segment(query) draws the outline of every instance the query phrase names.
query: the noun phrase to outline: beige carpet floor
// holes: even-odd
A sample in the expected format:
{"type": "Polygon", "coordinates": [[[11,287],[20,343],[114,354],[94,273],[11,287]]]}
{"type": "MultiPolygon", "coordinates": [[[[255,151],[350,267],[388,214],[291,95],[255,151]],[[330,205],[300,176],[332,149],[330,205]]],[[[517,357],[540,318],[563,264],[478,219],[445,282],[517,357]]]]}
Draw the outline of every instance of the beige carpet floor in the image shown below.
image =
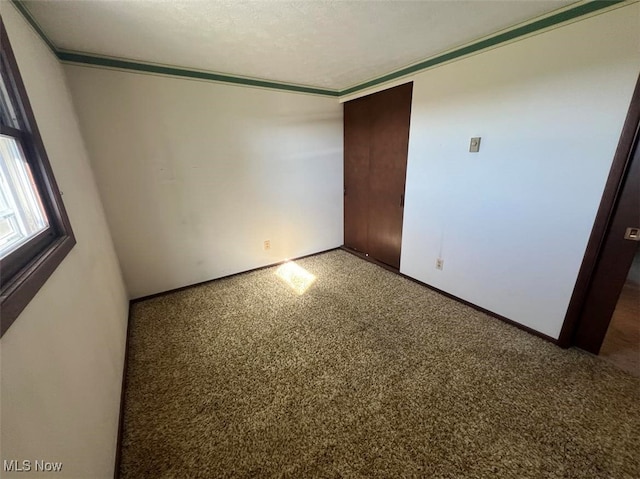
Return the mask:
{"type": "Polygon", "coordinates": [[[589,354],[560,348],[342,251],[333,251],[296,262],[317,278],[305,294],[299,295],[268,268],[133,304],[120,476],[124,478],[223,478],[227,477],[356,478],[640,478],[640,380],[589,354]]]}

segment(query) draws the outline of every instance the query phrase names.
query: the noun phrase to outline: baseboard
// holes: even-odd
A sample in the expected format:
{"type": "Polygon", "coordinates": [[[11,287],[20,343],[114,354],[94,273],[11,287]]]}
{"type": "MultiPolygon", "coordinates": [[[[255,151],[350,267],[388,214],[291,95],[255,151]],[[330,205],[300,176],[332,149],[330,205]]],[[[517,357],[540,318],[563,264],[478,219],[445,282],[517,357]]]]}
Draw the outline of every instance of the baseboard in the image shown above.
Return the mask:
{"type": "Polygon", "coordinates": [[[130,336],[131,326],[131,321],[132,301],[130,301],[127,319],[127,323],[124,360],[122,378],[120,403],[118,429],[117,434],[117,439],[114,474],[114,479],[118,479],[120,474],[120,469],[124,420],[124,411],[125,397],[127,385],[127,376],[129,353],[130,336]]]}
{"type": "Polygon", "coordinates": [[[343,247],[336,247],[325,250],[285,260],[279,261],[263,266],[242,271],[228,275],[184,286],[161,292],[133,299],[129,302],[133,304],[155,298],[171,294],[203,285],[216,281],[229,278],[243,274],[258,271],[280,265],[288,261],[296,261],[305,258],[315,256],[340,249],[343,247]]]}
{"type": "Polygon", "coordinates": [[[351,249],[343,245],[341,249],[359,258],[377,265],[404,278],[420,285],[467,306],[472,308],[489,316],[497,319],[526,332],[541,338],[554,344],[559,345],[558,340],[547,335],[508,318],[486,309],[468,301],[409,276],[392,267],[374,259],[360,252],[351,249]]]}

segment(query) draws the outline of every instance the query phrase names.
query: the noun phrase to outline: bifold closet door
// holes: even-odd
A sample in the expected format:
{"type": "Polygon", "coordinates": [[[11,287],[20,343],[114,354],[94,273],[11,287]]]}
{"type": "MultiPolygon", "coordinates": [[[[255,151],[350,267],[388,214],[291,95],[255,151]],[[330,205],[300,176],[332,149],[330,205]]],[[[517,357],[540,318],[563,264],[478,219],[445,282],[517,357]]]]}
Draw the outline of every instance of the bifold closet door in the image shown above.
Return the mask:
{"type": "Polygon", "coordinates": [[[344,107],[345,195],[345,246],[368,254],[378,260],[396,268],[400,266],[403,212],[412,90],[412,82],[345,103],[344,107]]]}

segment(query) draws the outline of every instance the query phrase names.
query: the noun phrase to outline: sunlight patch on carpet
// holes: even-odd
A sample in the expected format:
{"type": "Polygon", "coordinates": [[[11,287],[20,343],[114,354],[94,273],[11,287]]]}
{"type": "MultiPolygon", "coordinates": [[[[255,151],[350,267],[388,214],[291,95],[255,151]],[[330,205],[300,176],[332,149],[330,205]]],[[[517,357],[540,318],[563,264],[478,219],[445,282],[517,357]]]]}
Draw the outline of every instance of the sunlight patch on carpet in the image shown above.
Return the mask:
{"type": "Polygon", "coordinates": [[[277,268],[275,275],[286,283],[299,295],[303,295],[311,286],[316,280],[316,276],[310,273],[306,270],[292,261],[288,261],[277,268]]]}

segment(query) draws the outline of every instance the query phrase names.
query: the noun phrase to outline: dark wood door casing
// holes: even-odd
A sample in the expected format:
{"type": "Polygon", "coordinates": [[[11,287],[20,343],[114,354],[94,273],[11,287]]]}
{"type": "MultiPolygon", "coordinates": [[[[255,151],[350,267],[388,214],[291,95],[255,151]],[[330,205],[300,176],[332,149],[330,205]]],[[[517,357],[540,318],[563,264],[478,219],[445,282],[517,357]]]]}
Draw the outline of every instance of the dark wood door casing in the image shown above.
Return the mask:
{"type": "Polygon", "coordinates": [[[639,226],[640,216],[640,173],[638,141],[640,134],[640,75],[637,80],[630,104],[591,234],[558,341],[559,346],[566,347],[574,345],[598,355],[619,296],[639,243],[623,239],[627,227],[639,226]]]}
{"type": "Polygon", "coordinates": [[[393,88],[345,103],[344,107],[345,195],[345,246],[367,254],[376,259],[399,270],[402,235],[402,229],[412,93],[412,82],[393,88]]]}
{"type": "Polygon", "coordinates": [[[627,227],[640,227],[640,151],[636,137],[631,164],[622,187],[617,206],[599,258],[595,268],[593,278],[588,292],[579,326],[576,333],[575,344],[579,347],[595,354],[599,353],[601,347],[629,271],[640,243],[623,238],[627,227]]]}

